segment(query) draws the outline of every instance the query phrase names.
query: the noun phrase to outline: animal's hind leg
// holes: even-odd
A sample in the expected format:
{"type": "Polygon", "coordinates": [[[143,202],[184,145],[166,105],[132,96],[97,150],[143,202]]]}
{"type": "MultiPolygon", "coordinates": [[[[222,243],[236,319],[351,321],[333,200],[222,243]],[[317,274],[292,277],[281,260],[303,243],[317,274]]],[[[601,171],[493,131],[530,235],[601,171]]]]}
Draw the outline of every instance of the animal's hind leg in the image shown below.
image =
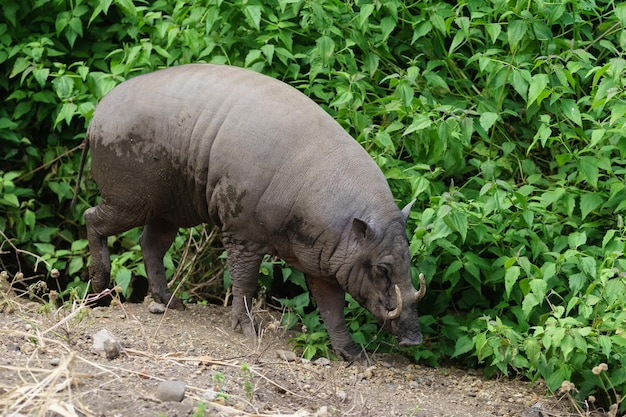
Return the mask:
{"type": "Polygon", "coordinates": [[[174,240],[178,231],[178,227],[164,220],[156,219],[150,221],[145,227],[140,238],[140,243],[142,250],[144,261],[152,295],[155,301],[165,304],[169,303],[169,307],[180,310],[184,309],[184,305],[181,300],[173,296],[167,285],[163,260],[165,254],[174,240]]]}
{"type": "Polygon", "coordinates": [[[109,250],[107,246],[107,237],[121,233],[143,224],[137,217],[136,213],[131,214],[120,211],[104,202],[102,202],[96,206],[87,209],[84,214],[86,225],[88,242],[90,247],[91,259],[89,269],[89,274],[93,290],[96,292],[100,292],[108,286],[110,281],[111,263],[109,250]]]}

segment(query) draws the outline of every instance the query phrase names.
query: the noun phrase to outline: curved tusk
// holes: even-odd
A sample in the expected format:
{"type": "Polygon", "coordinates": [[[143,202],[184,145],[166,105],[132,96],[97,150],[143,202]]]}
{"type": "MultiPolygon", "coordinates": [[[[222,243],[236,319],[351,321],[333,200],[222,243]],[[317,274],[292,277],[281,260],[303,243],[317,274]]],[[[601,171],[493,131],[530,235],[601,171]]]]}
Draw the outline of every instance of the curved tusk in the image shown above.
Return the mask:
{"type": "Polygon", "coordinates": [[[426,292],[426,287],[425,278],[423,273],[420,273],[419,278],[420,283],[419,290],[415,293],[414,297],[415,301],[419,301],[422,297],[423,298],[426,292]]]}
{"type": "Polygon", "coordinates": [[[402,309],[402,299],[400,290],[397,284],[394,286],[397,302],[397,306],[394,310],[388,311],[387,319],[392,320],[396,319],[400,316],[402,309]]]}

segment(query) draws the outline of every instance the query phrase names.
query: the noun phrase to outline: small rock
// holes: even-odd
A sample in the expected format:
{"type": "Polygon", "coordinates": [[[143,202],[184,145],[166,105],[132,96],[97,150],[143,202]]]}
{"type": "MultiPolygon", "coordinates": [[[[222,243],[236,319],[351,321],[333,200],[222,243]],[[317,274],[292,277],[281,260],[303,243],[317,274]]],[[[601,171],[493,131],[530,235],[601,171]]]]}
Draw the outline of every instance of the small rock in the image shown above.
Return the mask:
{"type": "Polygon", "coordinates": [[[327,406],[323,406],[315,413],[315,417],[328,417],[329,415],[329,414],[327,406]]]}
{"type": "Polygon", "coordinates": [[[111,360],[117,358],[120,354],[120,347],[118,343],[114,340],[109,339],[105,339],[103,344],[105,356],[108,360],[111,360]]]}
{"type": "Polygon", "coordinates": [[[35,345],[31,342],[26,342],[20,346],[18,350],[22,353],[25,354],[31,354],[35,349],[35,345]]]}
{"type": "Polygon", "coordinates": [[[181,402],[184,397],[186,387],[184,381],[162,381],[159,385],[156,392],[156,397],[160,400],[165,402],[166,401],[181,402]]]}
{"type": "Polygon", "coordinates": [[[288,362],[292,362],[297,360],[297,358],[296,354],[292,351],[281,350],[277,350],[276,352],[278,357],[283,360],[288,362]]]}
{"type": "Polygon", "coordinates": [[[92,339],[93,341],[92,345],[93,349],[100,351],[104,351],[104,344],[105,340],[115,341],[114,337],[107,329],[103,329],[98,332],[92,335],[92,339]]]}
{"type": "Polygon", "coordinates": [[[150,303],[148,307],[148,311],[153,314],[163,314],[165,311],[165,305],[154,301],[150,302],[150,303]]]}
{"type": "Polygon", "coordinates": [[[335,394],[337,398],[341,401],[345,401],[347,397],[347,395],[346,391],[342,390],[337,390],[335,394]]]}
{"type": "Polygon", "coordinates": [[[374,373],[375,366],[372,366],[367,368],[363,371],[362,378],[365,379],[370,379],[373,377],[374,373]]]}
{"type": "Polygon", "coordinates": [[[330,364],[330,360],[329,359],[324,357],[321,357],[312,362],[318,366],[326,366],[330,364]]]}
{"type": "Polygon", "coordinates": [[[59,359],[61,358],[52,358],[50,361],[50,365],[55,367],[59,365],[61,360],[59,359]]]}
{"type": "Polygon", "coordinates": [[[544,412],[545,411],[543,406],[544,405],[539,402],[530,407],[527,407],[522,413],[522,417],[541,417],[545,415],[544,412]]]}
{"type": "Polygon", "coordinates": [[[214,391],[216,390],[209,389],[202,394],[202,398],[208,401],[214,401],[218,396],[218,392],[214,391]]]}

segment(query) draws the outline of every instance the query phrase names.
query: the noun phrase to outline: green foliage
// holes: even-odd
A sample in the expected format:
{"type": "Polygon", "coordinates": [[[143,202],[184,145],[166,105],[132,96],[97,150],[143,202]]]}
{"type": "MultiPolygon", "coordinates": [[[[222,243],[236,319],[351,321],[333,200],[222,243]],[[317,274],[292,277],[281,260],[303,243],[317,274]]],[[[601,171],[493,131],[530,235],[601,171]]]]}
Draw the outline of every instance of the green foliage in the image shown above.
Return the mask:
{"type": "Polygon", "coordinates": [[[240,375],[243,381],[244,390],[248,399],[252,398],[254,392],[253,375],[252,371],[247,363],[242,363],[240,367],[240,375]]]}
{"type": "MultiPolygon", "coordinates": [[[[5,100],[0,112],[0,151],[4,156],[0,171],[0,227],[16,247],[41,255],[70,282],[77,282],[86,262],[86,246],[79,233],[80,214],[97,200],[94,182],[84,180],[76,213],[67,211],[78,167],[78,147],[96,102],[123,79],[162,67],[200,61],[240,65],[283,79],[317,101],[367,149],[384,172],[399,203],[418,198],[409,222],[415,284],[418,271],[427,275],[430,289],[420,306],[424,346],[409,350],[415,359],[432,363],[448,357],[485,366],[488,373],[518,373],[545,380],[553,391],[569,380],[577,385],[579,401],[591,393],[606,404],[617,401],[611,392],[626,392],[626,306],[626,273],[624,212],[626,208],[626,58],[626,6],[610,1],[517,2],[512,0],[441,2],[305,0],[144,2],[129,0],[38,1],[30,4],[8,0],[0,26],[0,89],[5,100]],[[608,364],[601,379],[590,372],[600,363],[608,364]]],[[[285,317],[289,325],[300,319],[309,331],[295,340],[309,355],[327,355],[328,342],[318,315],[308,313],[311,301],[306,293],[284,303],[293,310],[285,317]]],[[[135,231],[110,240],[114,248],[117,283],[128,292],[129,274],[142,276],[135,231]]],[[[393,339],[377,330],[371,317],[348,299],[348,324],[361,344],[377,338],[371,349],[386,350],[393,339]]],[[[167,259],[168,276],[177,279],[175,262],[200,232],[192,231],[177,240],[167,259]]],[[[2,260],[4,269],[19,270],[19,265],[2,260]]],[[[304,285],[302,277],[288,270],[293,280],[304,285]]],[[[266,266],[262,280],[269,279],[272,269],[266,266]]],[[[218,261],[220,251],[205,262],[218,261]]]]}

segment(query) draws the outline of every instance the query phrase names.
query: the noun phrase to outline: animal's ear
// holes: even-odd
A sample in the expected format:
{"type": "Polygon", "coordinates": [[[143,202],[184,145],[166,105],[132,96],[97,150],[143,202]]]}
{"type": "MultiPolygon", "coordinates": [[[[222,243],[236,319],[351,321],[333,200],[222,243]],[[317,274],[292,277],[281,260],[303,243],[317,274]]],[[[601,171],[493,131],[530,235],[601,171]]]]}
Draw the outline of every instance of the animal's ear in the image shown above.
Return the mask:
{"type": "Polygon", "coordinates": [[[401,211],[406,222],[410,213],[412,207],[416,200],[414,199],[406,205],[401,211]]]}
{"type": "Polygon", "coordinates": [[[371,230],[368,224],[364,221],[360,219],[354,217],[352,226],[354,234],[360,239],[366,239],[371,234],[371,230]]]}

